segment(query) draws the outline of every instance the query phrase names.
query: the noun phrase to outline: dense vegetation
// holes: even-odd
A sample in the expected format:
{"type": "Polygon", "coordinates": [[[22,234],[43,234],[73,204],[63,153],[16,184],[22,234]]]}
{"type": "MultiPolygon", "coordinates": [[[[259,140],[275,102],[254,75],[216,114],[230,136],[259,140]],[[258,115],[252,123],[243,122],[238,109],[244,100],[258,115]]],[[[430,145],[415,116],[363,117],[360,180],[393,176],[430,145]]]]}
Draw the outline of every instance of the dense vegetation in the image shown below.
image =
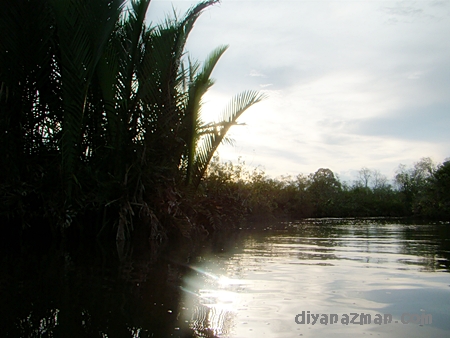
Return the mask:
{"type": "Polygon", "coordinates": [[[267,177],[261,169],[246,170],[245,163],[221,163],[216,157],[210,167],[209,174],[201,186],[204,201],[202,205],[210,205],[207,215],[211,224],[218,224],[224,220],[236,222],[240,219],[264,219],[283,218],[294,219],[316,217],[420,217],[439,219],[450,219],[450,160],[437,166],[428,158],[423,158],[410,168],[400,164],[392,184],[376,170],[361,168],[358,177],[353,183],[342,182],[330,169],[322,168],[308,175],[299,174],[296,178],[284,177],[277,179],[267,177]],[[211,207],[217,205],[216,209],[211,207]]]}
{"type": "Polygon", "coordinates": [[[201,119],[202,97],[213,84],[211,73],[227,47],[221,46],[214,50],[202,65],[186,56],[185,44],[194,24],[204,9],[218,2],[214,0],[203,1],[189,10],[183,18],[167,18],[163,24],[148,26],[144,20],[151,0],[46,0],[9,1],[2,6],[0,17],[1,38],[0,43],[0,154],[1,160],[0,203],[3,231],[21,232],[25,228],[32,228],[36,234],[49,230],[55,236],[69,232],[83,233],[89,237],[107,234],[121,240],[129,237],[135,227],[143,228],[154,239],[163,237],[170,232],[186,234],[198,230],[192,223],[192,207],[188,202],[194,194],[219,143],[227,140],[225,135],[245,110],[262,99],[262,95],[253,91],[244,92],[234,97],[217,121],[206,122],[201,119]]]}
{"type": "Polygon", "coordinates": [[[375,172],[363,168],[360,182],[350,186],[339,181],[330,169],[321,169],[308,176],[300,175],[295,178],[268,179],[261,170],[246,171],[243,166],[211,160],[218,146],[225,141],[227,132],[245,111],[264,97],[257,92],[249,91],[236,95],[215,122],[201,120],[202,97],[213,84],[211,73],[227,47],[222,45],[211,53],[203,64],[189,58],[185,50],[187,38],[201,13],[219,0],[203,1],[189,10],[182,18],[168,18],[161,24],[150,26],[144,21],[151,0],[135,0],[128,3],[124,0],[7,0],[0,13],[0,159],[0,218],[3,238],[20,237],[23,232],[50,237],[72,235],[88,237],[110,236],[122,241],[133,234],[159,241],[171,234],[190,236],[196,233],[207,233],[226,224],[238,225],[241,220],[258,217],[398,216],[417,215],[449,217],[449,161],[436,168],[424,159],[411,169],[400,167],[394,187],[375,172]]]}

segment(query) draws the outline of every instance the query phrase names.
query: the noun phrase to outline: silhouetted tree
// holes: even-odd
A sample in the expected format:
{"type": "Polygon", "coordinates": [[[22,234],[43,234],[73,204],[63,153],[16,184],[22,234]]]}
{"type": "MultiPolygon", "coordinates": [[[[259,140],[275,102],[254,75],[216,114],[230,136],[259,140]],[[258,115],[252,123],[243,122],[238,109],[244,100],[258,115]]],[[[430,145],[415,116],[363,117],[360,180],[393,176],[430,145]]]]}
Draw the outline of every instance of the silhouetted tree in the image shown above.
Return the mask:
{"type": "Polygon", "coordinates": [[[326,168],[321,168],[309,176],[310,184],[308,188],[308,191],[315,206],[315,212],[319,217],[324,216],[332,216],[336,211],[336,201],[337,195],[341,190],[341,184],[330,169],[326,168]]]}
{"type": "Polygon", "coordinates": [[[204,10],[220,0],[205,0],[190,8],[182,18],[169,18],[161,24],[149,27],[144,20],[151,0],[59,0],[6,1],[0,14],[1,37],[0,42],[0,150],[2,177],[0,185],[0,213],[7,218],[18,220],[21,227],[37,217],[48,220],[55,232],[69,227],[75,219],[89,215],[89,219],[99,219],[98,225],[91,221],[88,229],[80,221],[80,231],[88,230],[95,236],[106,229],[120,240],[128,237],[134,227],[133,220],[140,218],[155,238],[164,231],[171,219],[184,235],[193,229],[182,208],[182,195],[192,194],[204,175],[212,156],[230,129],[247,109],[264,97],[255,91],[247,91],[236,96],[216,121],[209,123],[201,120],[200,111],[203,96],[212,85],[211,73],[227,47],[220,47],[213,51],[201,68],[199,62],[189,61],[187,67],[185,45],[195,23],[204,10]]]}
{"type": "Polygon", "coordinates": [[[407,209],[411,211],[411,213],[421,213],[420,209],[424,207],[424,204],[428,203],[425,193],[429,180],[433,176],[435,169],[435,165],[430,158],[423,158],[418,162],[416,162],[412,168],[407,168],[404,164],[399,165],[395,179],[398,189],[402,192],[407,209]]]}

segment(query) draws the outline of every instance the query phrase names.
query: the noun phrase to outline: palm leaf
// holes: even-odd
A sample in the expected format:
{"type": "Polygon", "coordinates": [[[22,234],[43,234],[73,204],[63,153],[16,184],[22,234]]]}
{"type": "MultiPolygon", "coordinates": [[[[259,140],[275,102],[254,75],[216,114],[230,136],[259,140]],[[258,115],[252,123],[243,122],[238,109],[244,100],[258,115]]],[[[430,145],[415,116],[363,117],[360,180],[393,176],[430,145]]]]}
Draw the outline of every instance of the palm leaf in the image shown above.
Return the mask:
{"type": "Polygon", "coordinates": [[[235,96],[223,112],[221,121],[215,124],[211,124],[204,128],[209,130],[209,132],[205,134],[196,150],[195,166],[192,180],[192,184],[196,187],[198,186],[205,173],[210,161],[218,147],[224,140],[228,131],[233,125],[237,125],[237,119],[249,108],[260,101],[265,98],[265,94],[261,94],[256,91],[246,91],[235,96]]]}
{"type": "Polygon", "coordinates": [[[184,123],[187,127],[187,133],[185,139],[187,147],[188,156],[187,157],[187,175],[186,182],[190,184],[193,177],[193,170],[196,147],[199,135],[200,115],[202,97],[213,84],[214,82],[211,78],[212,72],[223,53],[227,50],[228,46],[220,46],[213,51],[208,57],[201,71],[195,74],[196,68],[191,72],[191,79],[193,78],[193,81],[189,87],[189,94],[184,119],[184,123]]]}

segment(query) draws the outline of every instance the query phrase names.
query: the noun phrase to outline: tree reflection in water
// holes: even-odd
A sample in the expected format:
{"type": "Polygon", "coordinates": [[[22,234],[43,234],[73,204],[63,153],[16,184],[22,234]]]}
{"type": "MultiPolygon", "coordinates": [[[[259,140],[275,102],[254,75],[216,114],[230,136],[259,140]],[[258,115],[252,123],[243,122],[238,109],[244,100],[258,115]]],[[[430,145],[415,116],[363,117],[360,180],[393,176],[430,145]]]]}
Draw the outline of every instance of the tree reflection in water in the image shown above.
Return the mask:
{"type": "Polygon", "coordinates": [[[81,247],[75,250],[62,250],[53,248],[39,251],[23,249],[19,252],[9,252],[2,255],[0,285],[0,337],[163,337],[169,335],[184,337],[192,336],[193,332],[186,323],[179,320],[177,311],[180,300],[180,276],[185,273],[183,265],[171,264],[165,257],[169,255],[175,259],[187,258],[192,253],[189,245],[177,245],[176,252],[168,250],[158,253],[147,250],[138,250],[130,247],[118,250],[114,247],[81,247]]]}
{"type": "MultiPolygon", "coordinates": [[[[402,224],[377,220],[326,220],[322,219],[268,226],[263,232],[255,230],[216,236],[206,242],[195,243],[184,240],[158,250],[152,250],[144,245],[109,247],[96,245],[74,248],[28,248],[24,246],[0,254],[0,337],[213,337],[256,336],[285,337],[302,328],[295,325],[293,319],[300,306],[319,312],[372,311],[417,311],[424,309],[433,314],[433,326],[421,328],[424,334],[450,332],[448,313],[450,246],[449,224],[402,224]]],[[[395,332],[399,336],[415,335],[414,326],[403,326],[395,332]]],[[[361,327],[357,333],[382,333],[385,328],[361,327]]],[[[314,327],[310,333],[327,336],[326,328],[314,327]]],[[[334,337],[349,336],[346,328],[333,331],[334,337]]]]}

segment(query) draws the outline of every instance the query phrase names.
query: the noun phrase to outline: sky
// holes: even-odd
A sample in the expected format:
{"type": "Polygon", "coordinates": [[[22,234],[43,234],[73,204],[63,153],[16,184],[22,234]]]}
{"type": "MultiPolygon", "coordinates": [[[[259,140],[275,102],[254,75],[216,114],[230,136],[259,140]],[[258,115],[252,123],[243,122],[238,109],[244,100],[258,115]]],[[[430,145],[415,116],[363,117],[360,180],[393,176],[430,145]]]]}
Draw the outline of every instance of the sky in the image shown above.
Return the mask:
{"type": "MultiPolygon", "coordinates": [[[[358,170],[364,167],[379,171],[389,179],[393,178],[400,163],[410,166],[424,157],[430,157],[438,164],[450,156],[450,19],[450,1],[397,1],[361,0],[356,1],[248,0],[222,0],[220,4],[208,8],[198,20],[189,38],[186,50],[193,59],[204,60],[212,50],[221,45],[230,45],[211,75],[217,82],[204,97],[203,118],[208,121],[216,119],[234,95],[246,90],[257,90],[267,95],[266,99],[250,108],[238,120],[246,125],[233,127],[229,133],[235,145],[221,145],[218,150],[221,160],[237,162],[239,157],[250,167],[261,167],[269,177],[314,173],[320,168],[329,168],[343,181],[356,179],[358,170]]],[[[174,10],[181,15],[198,2],[153,0],[147,15],[149,22],[158,23],[174,10]]]]}

